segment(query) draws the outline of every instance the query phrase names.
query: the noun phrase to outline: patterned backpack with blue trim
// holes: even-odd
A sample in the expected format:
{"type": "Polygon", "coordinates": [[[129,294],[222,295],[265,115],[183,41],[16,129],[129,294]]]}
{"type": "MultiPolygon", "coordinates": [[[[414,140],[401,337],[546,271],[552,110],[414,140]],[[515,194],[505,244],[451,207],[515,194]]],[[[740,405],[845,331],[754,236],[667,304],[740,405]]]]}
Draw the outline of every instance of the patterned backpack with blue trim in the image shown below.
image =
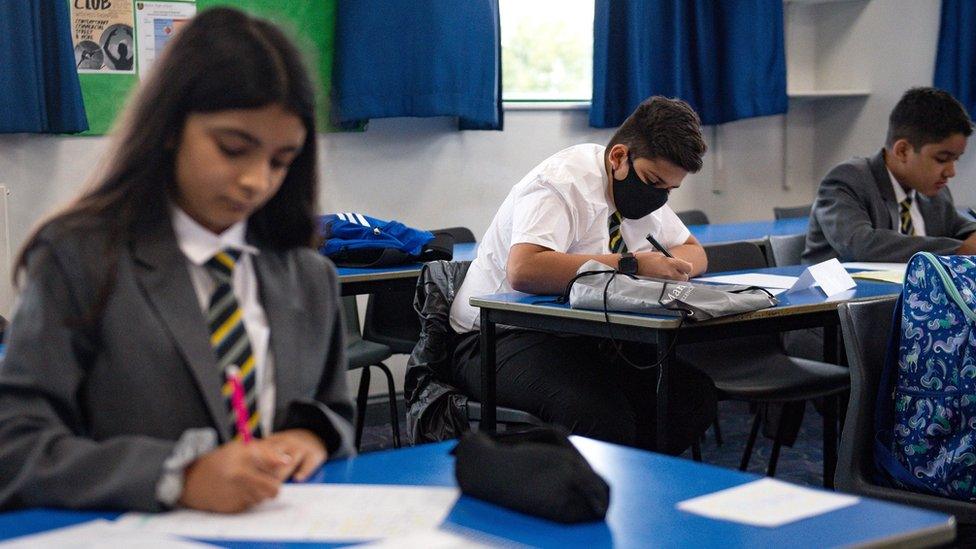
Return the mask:
{"type": "Polygon", "coordinates": [[[886,472],[893,484],[909,490],[967,501],[976,501],[976,331],[976,264],[971,256],[939,256],[923,252],[913,256],[908,265],[902,295],[896,308],[892,337],[880,385],[876,421],[875,458],[879,471],[886,472]]]}

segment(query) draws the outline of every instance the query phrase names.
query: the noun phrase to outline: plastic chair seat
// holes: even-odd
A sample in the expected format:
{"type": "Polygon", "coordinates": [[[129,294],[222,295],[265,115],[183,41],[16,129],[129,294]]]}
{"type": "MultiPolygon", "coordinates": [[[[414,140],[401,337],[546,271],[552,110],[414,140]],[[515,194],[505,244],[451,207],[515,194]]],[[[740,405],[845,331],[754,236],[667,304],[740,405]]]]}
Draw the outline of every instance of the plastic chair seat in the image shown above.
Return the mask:
{"type": "MultiPolygon", "coordinates": [[[[524,411],[503,406],[496,406],[496,421],[503,424],[523,424],[540,426],[545,424],[542,420],[531,414],[524,411]]],[[[482,407],[481,403],[469,398],[467,405],[467,416],[469,421],[480,422],[482,417],[482,407]]]]}
{"type": "MultiPolygon", "coordinates": [[[[808,400],[823,399],[824,437],[824,484],[828,487],[832,486],[836,453],[836,407],[838,396],[850,387],[850,375],[847,369],[836,365],[789,356],[784,350],[780,339],[776,334],[762,335],[746,335],[723,341],[699,343],[677,347],[675,354],[676,360],[692,365],[710,377],[718,390],[720,399],[747,401],[751,403],[782,405],[767,471],[768,476],[774,476],[780,448],[784,440],[790,440],[792,427],[786,419],[790,409],[794,409],[808,400]]],[[[767,258],[759,246],[749,241],[705,246],[710,270],[717,272],[767,267],[767,258]]],[[[740,466],[740,470],[747,470],[749,459],[762,421],[762,414],[756,413],[740,466]]]]}
{"type": "Polygon", "coordinates": [[[718,389],[730,399],[770,402],[789,402],[819,398],[844,392],[849,386],[849,373],[847,369],[839,366],[799,358],[785,359],[777,356],[774,361],[767,361],[761,364],[751,363],[733,364],[720,373],[709,371],[718,389]]]}
{"type": "Polygon", "coordinates": [[[393,353],[389,346],[374,342],[358,339],[347,343],[346,350],[348,369],[356,369],[366,367],[383,361],[391,357],[393,353]]]}

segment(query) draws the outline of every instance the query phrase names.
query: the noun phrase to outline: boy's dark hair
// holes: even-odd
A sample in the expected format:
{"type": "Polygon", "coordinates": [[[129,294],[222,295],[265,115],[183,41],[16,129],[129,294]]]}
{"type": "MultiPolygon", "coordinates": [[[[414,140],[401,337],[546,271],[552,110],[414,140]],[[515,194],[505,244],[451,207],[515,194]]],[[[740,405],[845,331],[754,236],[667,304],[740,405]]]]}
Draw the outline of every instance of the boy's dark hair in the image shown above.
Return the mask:
{"type": "Polygon", "coordinates": [[[642,158],[653,159],[662,158],[691,173],[697,173],[702,167],[702,158],[707,149],[702,134],[700,119],[689,104],[679,99],[673,99],[660,96],[652,96],[642,102],[617,130],[608,144],[607,150],[617,144],[624,144],[631,150],[631,159],[642,158]]]}
{"type": "Polygon", "coordinates": [[[964,107],[949,93],[940,89],[929,87],[918,87],[907,90],[891,112],[885,147],[890,148],[900,139],[906,139],[916,152],[927,144],[940,142],[954,134],[971,135],[973,130],[972,123],[964,107]]]}

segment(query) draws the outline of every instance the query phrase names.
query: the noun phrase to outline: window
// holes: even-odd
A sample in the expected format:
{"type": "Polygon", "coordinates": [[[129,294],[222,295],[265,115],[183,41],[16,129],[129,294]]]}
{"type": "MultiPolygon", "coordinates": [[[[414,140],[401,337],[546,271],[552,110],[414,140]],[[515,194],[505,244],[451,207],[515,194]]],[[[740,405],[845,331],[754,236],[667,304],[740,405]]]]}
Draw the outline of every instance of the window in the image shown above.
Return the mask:
{"type": "Polygon", "coordinates": [[[500,0],[503,101],[535,102],[546,101],[588,102],[592,95],[592,55],[594,0],[500,0]]]}

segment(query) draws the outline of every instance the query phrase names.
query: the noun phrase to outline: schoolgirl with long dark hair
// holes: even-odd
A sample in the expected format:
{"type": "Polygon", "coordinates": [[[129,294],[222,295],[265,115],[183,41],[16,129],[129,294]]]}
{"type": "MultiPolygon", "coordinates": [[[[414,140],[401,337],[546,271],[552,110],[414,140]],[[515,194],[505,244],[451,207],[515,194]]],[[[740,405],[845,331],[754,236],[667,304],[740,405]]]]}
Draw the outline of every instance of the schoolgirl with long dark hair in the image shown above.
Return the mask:
{"type": "Polygon", "coordinates": [[[0,506],[156,510],[178,506],[222,512],[237,512],[274,496],[283,480],[303,480],[327,458],[351,452],[353,406],[347,394],[337,278],[334,268],[311,248],[317,192],[314,91],[297,51],[277,27],[229,8],[203,12],[178,32],[129,106],[104,164],[89,190],[41,225],[24,246],[17,263],[22,289],[8,329],[6,356],[0,366],[0,506]]]}

